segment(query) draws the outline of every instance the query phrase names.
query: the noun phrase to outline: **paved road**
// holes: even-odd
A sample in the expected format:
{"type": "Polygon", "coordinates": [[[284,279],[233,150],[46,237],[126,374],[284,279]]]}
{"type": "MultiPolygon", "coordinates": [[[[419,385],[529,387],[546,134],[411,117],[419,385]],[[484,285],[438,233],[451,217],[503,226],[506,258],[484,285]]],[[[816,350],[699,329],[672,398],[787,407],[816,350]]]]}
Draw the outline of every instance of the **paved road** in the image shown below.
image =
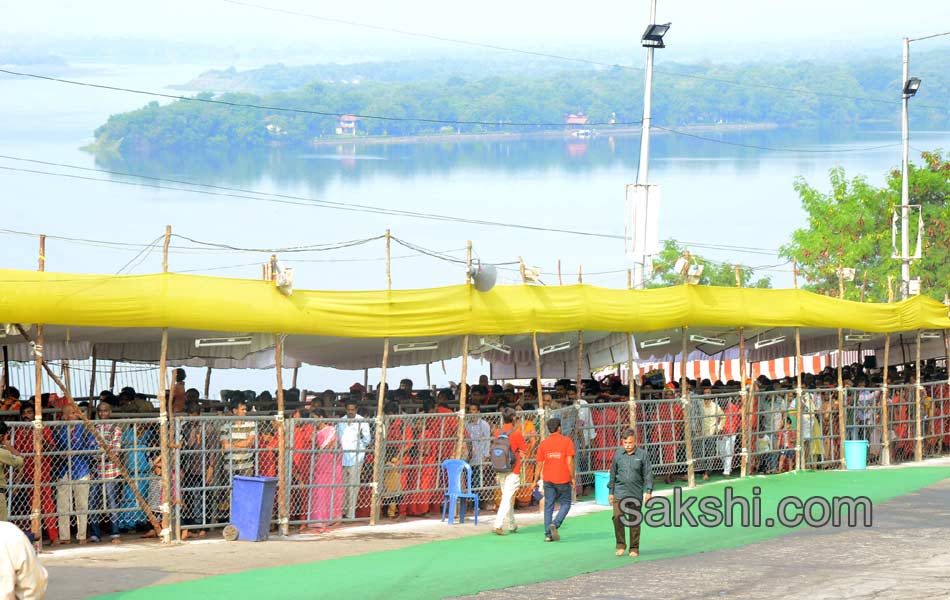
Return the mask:
{"type": "Polygon", "coordinates": [[[876,600],[886,598],[950,598],[950,479],[874,507],[874,527],[867,529],[816,529],[796,532],[779,538],[739,548],[662,561],[629,564],[613,570],[578,576],[564,580],[487,592],[467,597],[482,600],[650,599],[681,600],[716,598],[735,600],[819,600],[823,599],[876,600]]]}

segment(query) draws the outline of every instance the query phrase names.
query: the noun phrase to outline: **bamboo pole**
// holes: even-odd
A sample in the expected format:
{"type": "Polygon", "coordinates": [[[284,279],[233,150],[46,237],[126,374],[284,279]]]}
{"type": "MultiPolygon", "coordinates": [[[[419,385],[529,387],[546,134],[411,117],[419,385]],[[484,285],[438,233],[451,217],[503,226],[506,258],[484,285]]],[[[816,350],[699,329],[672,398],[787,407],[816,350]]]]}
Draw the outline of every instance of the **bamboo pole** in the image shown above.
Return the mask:
{"type": "MultiPolygon", "coordinates": [[[[750,454],[750,421],[749,414],[752,401],[749,394],[749,389],[746,384],[746,359],[744,335],[744,328],[740,327],[739,330],[740,382],[740,400],[742,408],[741,412],[742,442],[742,449],[740,463],[740,477],[743,478],[748,475],[750,454]]],[[[739,274],[738,267],[736,267],[737,281],[739,274]]]]}
{"type": "Polygon", "coordinates": [[[545,425],[546,421],[546,407],[544,401],[544,397],[542,381],[542,366],[536,332],[532,332],[532,340],[535,364],[537,387],[538,410],[542,417],[541,432],[541,440],[547,438],[547,429],[545,425]]]}
{"type": "Polygon", "coordinates": [[[843,383],[843,329],[838,328],[838,362],[837,377],[838,385],[839,437],[839,460],[842,469],[846,469],[845,453],[844,453],[846,433],[847,400],[843,383]]]}
{"type": "Polygon", "coordinates": [[[804,455],[804,448],[802,444],[801,438],[803,430],[802,420],[803,412],[802,404],[803,400],[802,377],[802,360],[801,347],[800,328],[796,327],[795,332],[796,360],[798,366],[796,376],[796,442],[795,446],[796,456],[796,470],[801,470],[805,468],[804,455]]]}
{"type": "MultiPolygon", "coordinates": [[[[461,375],[461,379],[459,389],[459,418],[456,447],[454,457],[461,460],[463,450],[465,429],[465,417],[467,405],[467,398],[468,388],[467,384],[468,370],[469,337],[466,333],[462,340],[461,375]]],[[[466,246],[466,266],[465,281],[468,294],[472,293],[470,272],[472,265],[472,241],[468,240],[466,246]]],[[[428,363],[426,368],[427,386],[429,377],[428,363]]]]}
{"type": "MultiPolygon", "coordinates": [[[[278,523],[280,535],[285,536],[289,535],[288,500],[289,487],[287,479],[286,458],[285,405],[283,378],[283,360],[284,334],[275,334],[275,361],[276,365],[277,401],[276,427],[278,438],[278,523]]],[[[271,270],[276,273],[276,268],[271,270]]]]}
{"type": "Polygon", "coordinates": [[[204,392],[203,397],[208,400],[210,393],[210,385],[211,381],[212,367],[207,367],[206,372],[203,391],[204,392]]]}
{"type": "Polygon", "coordinates": [[[368,391],[368,384],[369,386],[368,379],[368,368],[364,368],[363,386],[364,390],[364,391],[368,391]]]}
{"type": "Polygon", "coordinates": [[[298,376],[299,366],[295,366],[293,369],[292,374],[292,382],[291,388],[293,389],[297,389],[297,382],[298,376]]]}
{"type": "Polygon", "coordinates": [[[681,362],[680,360],[681,374],[680,380],[681,392],[681,402],[683,410],[684,430],[685,443],[688,474],[688,487],[691,488],[695,487],[695,471],[692,447],[691,416],[691,408],[688,393],[686,388],[687,384],[686,375],[686,360],[688,336],[688,328],[684,327],[682,333],[681,362]]]}
{"type": "MultiPolygon", "coordinates": [[[[385,435],[384,411],[386,396],[386,383],[390,341],[388,336],[382,341],[384,342],[380,383],[377,395],[376,432],[375,430],[372,493],[370,519],[370,525],[375,525],[379,519],[382,498],[380,487],[381,478],[383,474],[383,446],[385,435]]],[[[392,288],[391,269],[391,231],[387,229],[385,235],[385,243],[386,259],[385,263],[387,287],[387,300],[392,288]]]]}
{"type": "MultiPolygon", "coordinates": [[[[882,433],[882,465],[889,466],[891,462],[890,451],[889,410],[889,392],[888,388],[889,378],[889,367],[891,340],[891,333],[887,332],[885,338],[884,361],[882,392],[882,415],[881,419],[882,433]]],[[[889,276],[888,281],[888,303],[893,302],[894,296],[892,282],[889,276]]]]}
{"type": "Polygon", "coordinates": [[[9,367],[8,346],[4,345],[2,348],[2,375],[0,375],[0,390],[5,390],[9,384],[9,367]]]}
{"type": "MultiPolygon", "coordinates": [[[[41,362],[41,367],[64,395],[68,404],[76,408],[81,420],[110,460],[114,462],[119,469],[121,477],[130,488],[140,508],[155,531],[159,534],[161,526],[151,509],[134,484],[126,468],[122,457],[112,449],[110,444],[105,441],[97,429],[84,413],[76,405],[71,393],[64,383],[45,362],[41,362]]],[[[29,343],[35,342],[21,325],[15,325],[22,337],[29,343]]],[[[36,483],[40,481],[39,468],[34,466],[34,490],[38,487],[36,483]]],[[[34,420],[34,432],[42,431],[42,419],[38,425],[34,420]]],[[[40,515],[38,506],[34,506],[33,519],[38,519],[40,515]]],[[[41,461],[41,455],[36,455],[34,462],[37,466],[41,461]]],[[[35,345],[42,353],[42,347],[38,337],[35,345]]],[[[41,538],[37,537],[37,544],[41,538]]],[[[35,413],[41,413],[37,409],[35,413]]],[[[38,498],[37,493],[33,497],[38,498]]],[[[42,358],[41,352],[38,357],[42,358]]],[[[42,371],[40,375],[41,381],[42,371]]]]}
{"type": "Polygon", "coordinates": [[[426,362],[425,367],[426,389],[431,389],[430,363],[426,362]]]}
{"type": "Polygon", "coordinates": [[[557,264],[557,271],[559,286],[563,286],[562,274],[561,263],[561,259],[558,259],[557,264]]]}
{"type": "Polygon", "coordinates": [[[112,359],[110,369],[109,390],[114,392],[116,375],[116,371],[117,361],[112,359]]]}
{"type": "Polygon", "coordinates": [[[923,458],[923,442],[922,415],[922,394],[923,388],[921,380],[921,370],[920,366],[921,358],[921,332],[918,328],[916,335],[915,388],[915,429],[916,433],[915,444],[915,461],[920,462],[923,458]]]}
{"type": "MultiPolygon", "coordinates": [[[[35,371],[34,406],[33,441],[34,453],[33,492],[31,510],[31,528],[37,549],[42,550],[41,511],[41,496],[43,440],[43,406],[42,399],[43,349],[43,324],[37,324],[37,339],[33,345],[34,351],[35,371]]],[[[39,235],[39,250],[38,271],[45,272],[45,235],[39,235]]],[[[18,325],[21,334],[25,335],[25,331],[18,325]]]]}
{"type": "MultiPolygon", "coordinates": [[[[950,338],[946,329],[942,333],[945,351],[945,370],[947,374],[947,389],[950,389],[950,338]]],[[[938,436],[938,441],[940,453],[942,453],[944,449],[944,438],[947,432],[945,427],[943,436],[938,436]]],[[[945,424],[948,417],[946,413],[947,409],[947,402],[945,398],[941,413],[943,419],[945,424]]]]}
{"type": "Polygon", "coordinates": [[[799,275],[798,269],[797,260],[793,260],[793,281],[794,289],[798,290],[798,273],[799,275]]]}
{"type": "MultiPolygon", "coordinates": [[[[171,427],[171,416],[169,412],[169,398],[166,375],[168,338],[168,328],[164,327],[162,331],[159,365],[159,392],[158,396],[160,416],[160,454],[162,466],[161,488],[163,501],[160,506],[162,518],[160,534],[162,542],[167,544],[171,542],[171,531],[170,527],[171,511],[171,464],[169,450],[172,432],[171,427]]],[[[164,275],[168,273],[168,250],[172,228],[166,224],[163,248],[162,266],[164,275]]]]}
{"type": "Polygon", "coordinates": [[[98,405],[98,397],[95,393],[97,369],[97,357],[96,346],[93,344],[91,355],[91,369],[89,389],[89,401],[91,410],[95,410],[98,405]]]}

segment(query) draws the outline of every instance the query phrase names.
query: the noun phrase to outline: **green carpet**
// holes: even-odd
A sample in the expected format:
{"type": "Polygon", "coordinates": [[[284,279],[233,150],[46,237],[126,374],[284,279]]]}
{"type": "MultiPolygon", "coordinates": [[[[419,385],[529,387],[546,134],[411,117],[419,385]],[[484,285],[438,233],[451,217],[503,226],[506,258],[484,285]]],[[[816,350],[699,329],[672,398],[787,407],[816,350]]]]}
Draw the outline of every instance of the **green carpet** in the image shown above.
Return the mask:
{"type": "MultiPolygon", "coordinates": [[[[433,599],[550,580],[619,567],[636,559],[615,557],[610,512],[603,512],[567,518],[560,543],[543,543],[542,526],[522,527],[518,534],[505,537],[488,534],[422,544],[398,549],[311,563],[255,570],[109,595],[101,598],[129,600],[226,598],[230,600],[272,598],[345,598],[406,600],[433,599]]],[[[950,477],[950,468],[923,467],[859,472],[836,471],[806,472],[730,481],[736,496],[752,497],[752,486],[760,486],[763,518],[773,515],[780,498],[787,496],[807,497],[868,496],[876,504],[950,477]]],[[[785,534],[792,530],[782,527],[643,528],[640,561],[677,557],[740,546],[785,534]]],[[[724,484],[699,487],[686,495],[723,497],[724,484]]]]}

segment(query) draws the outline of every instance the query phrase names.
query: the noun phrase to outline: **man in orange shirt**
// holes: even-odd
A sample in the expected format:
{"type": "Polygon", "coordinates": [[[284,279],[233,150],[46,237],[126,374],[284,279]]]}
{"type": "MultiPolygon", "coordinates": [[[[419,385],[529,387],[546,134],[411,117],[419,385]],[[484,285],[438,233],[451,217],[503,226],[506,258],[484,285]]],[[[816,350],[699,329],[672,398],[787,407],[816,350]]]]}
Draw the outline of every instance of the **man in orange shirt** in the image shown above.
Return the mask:
{"type": "Polygon", "coordinates": [[[576,474],[574,466],[575,448],[572,440],[561,434],[561,421],[558,417],[547,420],[547,427],[551,435],[540,444],[536,457],[539,472],[538,477],[539,486],[543,481],[545,537],[546,542],[556,541],[560,539],[559,529],[570,510],[572,494],[576,480],[576,474]],[[560,504],[556,519],[552,519],[555,503],[560,504]]]}
{"type": "Polygon", "coordinates": [[[520,484],[521,462],[527,446],[523,435],[515,426],[516,411],[506,406],[501,412],[503,423],[501,430],[497,432],[490,448],[490,459],[496,474],[496,480],[501,489],[502,493],[495,519],[493,532],[498,535],[507,535],[509,531],[514,534],[517,530],[514,515],[514,504],[515,496],[520,484]]]}

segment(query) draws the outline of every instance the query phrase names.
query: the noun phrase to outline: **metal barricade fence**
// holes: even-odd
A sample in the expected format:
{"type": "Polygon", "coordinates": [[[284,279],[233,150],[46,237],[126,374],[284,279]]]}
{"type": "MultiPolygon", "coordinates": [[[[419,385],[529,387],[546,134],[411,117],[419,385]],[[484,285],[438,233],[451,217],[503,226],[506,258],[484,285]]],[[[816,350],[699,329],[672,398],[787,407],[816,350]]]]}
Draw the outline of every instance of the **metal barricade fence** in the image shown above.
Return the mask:
{"type": "Polygon", "coordinates": [[[923,450],[924,456],[939,456],[950,447],[950,385],[945,381],[924,383],[923,402],[923,450]]]}
{"type": "Polygon", "coordinates": [[[916,386],[912,384],[899,385],[889,386],[888,415],[888,420],[890,435],[889,441],[891,457],[891,465],[914,460],[916,431],[916,386]]]}
{"type": "MultiPolygon", "coordinates": [[[[176,452],[175,457],[178,468],[172,472],[178,507],[177,514],[183,530],[222,527],[229,523],[232,481],[235,475],[278,478],[278,440],[274,416],[175,416],[174,424],[176,452]]],[[[276,503],[272,520],[276,523],[277,510],[276,503]]]]}
{"type": "Polygon", "coordinates": [[[591,402],[584,407],[590,416],[590,424],[584,423],[585,438],[580,438],[575,440],[578,457],[578,475],[582,482],[589,482],[588,486],[593,484],[593,474],[598,471],[608,471],[616,449],[620,447],[620,438],[623,431],[629,427],[629,405],[627,401],[621,402],[612,401],[610,402],[591,402]]]}
{"type": "Polygon", "coordinates": [[[796,397],[794,391],[784,389],[774,391],[756,392],[753,396],[748,415],[750,434],[750,445],[748,473],[774,473],[792,470],[796,467],[795,460],[796,435],[794,406],[796,397]]]}
{"type": "MultiPolygon", "coordinates": [[[[112,462],[83,423],[79,421],[54,421],[43,423],[43,454],[40,473],[40,518],[42,533],[49,542],[118,536],[120,532],[149,528],[148,521],[128,484],[121,476],[117,465],[112,462]]],[[[156,515],[162,502],[160,483],[161,464],[157,459],[160,449],[157,419],[93,420],[93,425],[127,468],[131,480],[156,515]]],[[[10,520],[26,531],[30,531],[34,482],[34,465],[33,424],[29,422],[11,423],[11,446],[25,459],[21,469],[8,469],[7,506],[10,520]]]]}
{"type": "Polygon", "coordinates": [[[805,390],[803,394],[803,408],[806,412],[803,416],[803,454],[806,468],[834,469],[840,467],[841,461],[840,409],[841,403],[837,387],[805,390]],[[810,424],[810,440],[805,429],[810,424]],[[809,406],[811,406],[811,419],[807,413],[809,406]],[[811,403],[805,397],[810,396],[811,403]]]}
{"type": "MultiPolygon", "coordinates": [[[[693,398],[688,403],[688,410],[684,411],[680,396],[667,392],[665,398],[660,394],[653,394],[638,401],[636,410],[637,438],[650,457],[654,475],[664,475],[669,482],[674,476],[685,475],[688,469],[688,461],[693,458],[686,455],[685,419],[689,417],[691,426],[697,425],[697,409],[701,403],[693,398]]],[[[622,432],[618,431],[610,440],[604,440],[608,443],[605,455],[608,459],[605,469],[610,467],[609,461],[620,444],[619,437],[622,432]]],[[[694,457],[696,449],[693,445],[694,457]]]]}
{"type": "Polygon", "coordinates": [[[288,450],[285,467],[285,477],[289,484],[286,509],[290,525],[301,525],[304,529],[323,528],[337,523],[369,520],[372,504],[374,444],[376,432],[376,420],[359,417],[353,418],[294,418],[285,421],[288,450]]]}
{"type": "Polygon", "coordinates": [[[689,411],[692,451],[695,474],[710,474],[716,472],[731,475],[733,470],[739,471],[742,446],[741,396],[736,392],[725,394],[693,395],[689,397],[689,411]]]}
{"type": "Polygon", "coordinates": [[[863,440],[868,442],[868,448],[867,465],[880,465],[883,461],[882,448],[883,436],[882,421],[882,390],[875,388],[845,388],[845,433],[847,441],[863,440]]]}

